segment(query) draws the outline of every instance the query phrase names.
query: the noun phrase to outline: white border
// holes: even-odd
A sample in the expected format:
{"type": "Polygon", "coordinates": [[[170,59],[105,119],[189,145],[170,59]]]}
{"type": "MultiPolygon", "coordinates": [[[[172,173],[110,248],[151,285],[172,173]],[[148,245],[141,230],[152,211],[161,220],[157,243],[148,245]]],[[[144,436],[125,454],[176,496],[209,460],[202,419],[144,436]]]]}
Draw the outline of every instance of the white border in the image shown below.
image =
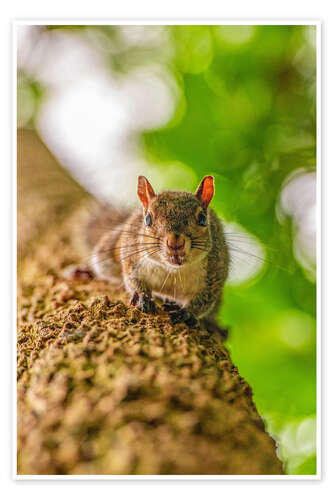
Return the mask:
{"type": "MultiPolygon", "coordinates": [[[[33,480],[42,481],[54,480],[85,481],[95,480],[104,481],[117,481],[121,480],[140,481],[150,480],[159,481],[182,481],[186,480],[197,481],[238,481],[288,481],[292,480],[301,481],[306,480],[317,481],[322,479],[322,375],[323,366],[322,345],[322,299],[321,295],[322,279],[321,253],[322,229],[322,153],[322,86],[321,69],[322,55],[321,38],[322,24],[319,20],[248,20],[225,20],[216,18],[212,19],[200,20],[195,19],[144,20],[109,19],[89,21],[85,19],[72,21],[65,19],[49,20],[12,20],[12,80],[14,89],[12,95],[12,151],[13,177],[12,181],[13,217],[14,228],[12,245],[14,253],[13,258],[13,275],[14,283],[17,284],[17,177],[16,173],[17,161],[17,124],[16,120],[17,112],[17,26],[42,25],[173,25],[304,25],[316,25],[316,72],[317,150],[316,154],[317,180],[316,190],[317,200],[317,214],[316,218],[317,226],[316,244],[317,254],[317,293],[316,297],[317,311],[316,390],[317,402],[316,429],[317,473],[312,475],[169,475],[17,475],[17,462],[16,458],[17,442],[17,401],[16,378],[16,335],[13,335],[13,371],[12,384],[14,425],[12,431],[13,437],[12,462],[12,479],[20,481],[29,481],[33,480]]],[[[15,329],[17,320],[16,302],[17,298],[16,284],[13,288],[13,313],[15,329]]]]}
{"type": "Polygon", "coordinates": [[[316,280],[316,317],[317,321],[316,326],[316,387],[316,438],[317,458],[316,462],[317,470],[316,476],[321,479],[322,475],[322,377],[323,367],[322,344],[322,298],[321,294],[322,290],[322,261],[321,257],[322,227],[322,78],[322,48],[321,25],[319,22],[316,26],[316,107],[317,132],[316,169],[317,174],[316,187],[316,231],[316,259],[317,263],[316,280]]]}
{"type": "Polygon", "coordinates": [[[211,25],[215,26],[224,25],[248,25],[246,26],[275,25],[306,26],[311,25],[321,27],[321,20],[306,20],[302,21],[298,20],[273,20],[269,19],[253,20],[225,20],[216,18],[212,19],[196,20],[198,19],[180,19],[146,20],[109,19],[89,21],[83,18],[78,20],[77,18],[73,21],[66,19],[66,21],[60,18],[51,20],[12,20],[13,27],[19,26],[40,25],[69,25],[73,26],[78,25],[161,25],[159,26],[166,25],[211,25]]]}
{"type": "Polygon", "coordinates": [[[12,199],[13,228],[12,233],[12,247],[13,257],[12,265],[13,285],[12,309],[14,330],[12,350],[13,361],[12,388],[12,411],[15,416],[12,429],[13,439],[13,448],[12,452],[13,468],[14,477],[20,478],[17,472],[17,356],[17,342],[16,344],[17,334],[16,332],[17,324],[17,240],[18,233],[17,226],[17,138],[17,31],[16,26],[14,23],[12,33],[12,111],[12,199]]]}

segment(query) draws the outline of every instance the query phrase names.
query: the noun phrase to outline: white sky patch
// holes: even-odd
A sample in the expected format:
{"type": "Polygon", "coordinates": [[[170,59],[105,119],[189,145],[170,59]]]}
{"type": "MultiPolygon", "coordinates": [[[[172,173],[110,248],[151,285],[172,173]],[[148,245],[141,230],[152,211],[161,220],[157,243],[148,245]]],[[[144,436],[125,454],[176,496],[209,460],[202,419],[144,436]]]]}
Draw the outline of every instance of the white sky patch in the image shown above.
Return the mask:
{"type": "Polygon", "coordinates": [[[104,71],[104,63],[98,52],[84,38],[74,34],[57,31],[43,31],[43,34],[39,33],[41,27],[31,26],[18,27],[18,67],[32,75],[39,81],[49,87],[54,88],[65,87],[70,83],[90,75],[94,72],[104,71]]]}
{"type": "Polygon", "coordinates": [[[283,221],[285,215],[292,216],[294,231],[294,238],[293,245],[295,257],[301,265],[307,271],[306,275],[311,280],[315,280],[316,248],[316,172],[301,169],[290,176],[285,182],[281,192],[280,199],[277,209],[278,218],[283,221]]]}
{"type": "Polygon", "coordinates": [[[235,223],[223,223],[226,236],[226,239],[230,253],[231,261],[230,270],[228,280],[228,284],[237,286],[243,282],[249,281],[259,274],[265,265],[265,254],[264,247],[257,238],[250,233],[244,230],[242,227],[235,223]]]}
{"type": "Polygon", "coordinates": [[[281,433],[280,438],[280,449],[283,458],[288,457],[288,468],[290,474],[290,469],[294,469],[308,458],[316,453],[316,421],[315,417],[309,417],[298,422],[287,424],[281,433]]]}
{"type": "Polygon", "coordinates": [[[292,421],[281,427],[276,421],[276,415],[266,414],[263,416],[269,432],[278,443],[278,456],[285,462],[287,474],[295,474],[299,466],[309,458],[314,456],[316,452],[316,417],[312,415],[297,421],[292,421]]]}
{"type": "MultiPolygon", "coordinates": [[[[58,159],[86,189],[99,198],[127,205],[136,200],[137,175],[142,174],[151,167],[143,158],[139,144],[138,134],[142,131],[162,126],[170,120],[174,113],[178,100],[181,96],[179,88],[170,73],[160,66],[152,65],[137,68],[126,75],[114,75],[105,68],[105,62],[97,51],[81,35],[54,31],[44,33],[37,38],[33,27],[25,27],[19,34],[19,66],[32,76],[46,85],[49,89],[42,104],[35,126],[48,147],[58,159]]],[[[138,31],[142,37],[144,32],[138,31]]]]}

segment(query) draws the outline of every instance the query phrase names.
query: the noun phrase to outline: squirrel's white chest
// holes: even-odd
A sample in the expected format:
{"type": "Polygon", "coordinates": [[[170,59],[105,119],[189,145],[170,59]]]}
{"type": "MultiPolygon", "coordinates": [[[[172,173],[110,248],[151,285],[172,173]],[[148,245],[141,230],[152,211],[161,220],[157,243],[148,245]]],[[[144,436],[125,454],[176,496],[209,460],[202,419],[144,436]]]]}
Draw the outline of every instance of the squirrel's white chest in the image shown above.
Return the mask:
{"type": "Polygon", "coordinates": [[[170,269],[157,265],[150,261],[146,262],[144,265],[140,266],[139,272],[139,276],[149,287],[152,291],[153,295],[163,298],[167,298],[176,302],[183,306],[185,306],[200,292],[205,285],[206,279],[206,269],[202,262],[196,262],[191,265],[187,265],[178,269],[170,269]]]}

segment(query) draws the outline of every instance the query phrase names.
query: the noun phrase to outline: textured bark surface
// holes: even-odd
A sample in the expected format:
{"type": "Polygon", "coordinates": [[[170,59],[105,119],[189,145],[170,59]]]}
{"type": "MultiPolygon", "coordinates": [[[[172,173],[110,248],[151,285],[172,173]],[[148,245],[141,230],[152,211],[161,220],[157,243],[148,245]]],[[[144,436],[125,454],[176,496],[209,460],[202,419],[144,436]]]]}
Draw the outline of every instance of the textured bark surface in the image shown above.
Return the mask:
{"type": "Polygon", "coordinates": [[[19,219],[20,224],[18,372],[18,474],[283,474],[282,465],[276,454],[275,442],[266,432],[252,400],[251,388],[238,373],[219,337],[202,330],[191,329],[183,324],[173,326],[165,312],[152,316],[127,306],[128,298],[124,291],[97,280],[71,281],[63,277],[63,268],[81,260],[73,243],[73,228],[80,226],[80,215],[74,212],[80,201],[88,198],[85,192],[64,173],[33,133],[21,132],[19,139],[20,186],[19,219]],[[36,182],[35,174],[44,182],[36,182]],[[47,167],[54,173],[47,175],[47,167]]]}

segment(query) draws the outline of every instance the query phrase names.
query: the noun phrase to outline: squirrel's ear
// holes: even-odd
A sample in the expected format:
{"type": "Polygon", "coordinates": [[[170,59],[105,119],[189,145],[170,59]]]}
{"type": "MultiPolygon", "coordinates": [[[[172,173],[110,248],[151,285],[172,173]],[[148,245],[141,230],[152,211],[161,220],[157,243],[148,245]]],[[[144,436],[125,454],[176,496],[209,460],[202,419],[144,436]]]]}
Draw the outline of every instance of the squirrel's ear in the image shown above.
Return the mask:
{"type": "Polygon", "coordinates": [[[137,192],[143,206],[144,206],[147,210],[150,199],[154,197],[155,193],[151,185],[147,179],[143,176],[139,176],[138,179],[138,187],[137,192]]]}
{"type": "Polygon", "coordinates": [[[213,176],[205,176],[198,187],[195,194],[199,200],[205,210],[207,208],[214,194],[214,180],[213,176]]]}

